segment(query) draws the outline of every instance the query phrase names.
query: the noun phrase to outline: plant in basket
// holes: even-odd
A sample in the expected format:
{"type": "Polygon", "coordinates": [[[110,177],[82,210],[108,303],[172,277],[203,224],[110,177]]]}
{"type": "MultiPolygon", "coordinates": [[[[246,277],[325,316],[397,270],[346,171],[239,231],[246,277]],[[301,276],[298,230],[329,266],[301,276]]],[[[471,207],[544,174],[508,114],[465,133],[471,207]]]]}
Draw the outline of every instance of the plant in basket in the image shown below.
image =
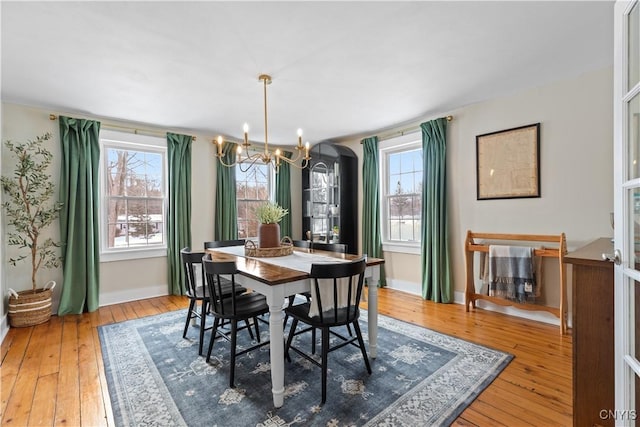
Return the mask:
{"type": "Polygon", "coordinates": [[[255,208],[255,214],[260,224],[258,231],[258,243],[260,248],[265,248],[278,247],[280,244],[280,228],[278,223],[288,214],[288,210],[283,208],[276,203],[268,202],[255,208]]]}
{"type": "Polygon", "coordinates": [[[31,264],[31,290],[16,292],[10,288],[9,307],[9,319],[12,327],[31,326],[48,321],[51,315],[51,295],[56,282],[50,281],[42,288],[38,288],[36,277],[40,268],[57,268],[62,264],[57,249],[61,245],[49,237],[45,238],[41,233],[58,218],[62,203],[53,200],[54,186],[47,171],[51,163],[53,155],[44,147],[45,142],[52,138],[51,132],[23,143],[15,143],[9,140],[4,142],[15,161],[15,169],[12,175],[0,177],[0,181],[3,191],[7,196],[2,203],[9,227],[7,243],[11,246],[17,246],[19,250],[25,250],[26,254],[8,260],[13,266],[29,257],[31,264]]]}

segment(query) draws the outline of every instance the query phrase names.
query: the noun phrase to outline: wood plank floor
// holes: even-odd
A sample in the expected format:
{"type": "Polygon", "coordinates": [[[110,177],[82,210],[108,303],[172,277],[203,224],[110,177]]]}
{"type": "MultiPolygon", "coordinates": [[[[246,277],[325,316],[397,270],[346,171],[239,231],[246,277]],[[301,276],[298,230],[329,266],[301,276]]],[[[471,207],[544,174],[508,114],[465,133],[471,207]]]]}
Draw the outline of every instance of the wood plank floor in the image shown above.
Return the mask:
{"type": "MultiPolygon", "coordinates": [[[[52,318],[49,323],[29,328],[11,328],[1,347],[0,413],[2,425],[27,426],[114,426],[96,326],[188,307],[187,297],[167,296],[104,307],[93,313],[52,318]]],[[[453,424],[459,426],[572,426],[572,340],[570,335],[561,337],[557,327],[481,310],[466,313],[463,305],[433,303],[403,292],[381,289],[379,293],[379,313],[514,354],[515,358],[501,374],[461,415],[453,424]]]]}

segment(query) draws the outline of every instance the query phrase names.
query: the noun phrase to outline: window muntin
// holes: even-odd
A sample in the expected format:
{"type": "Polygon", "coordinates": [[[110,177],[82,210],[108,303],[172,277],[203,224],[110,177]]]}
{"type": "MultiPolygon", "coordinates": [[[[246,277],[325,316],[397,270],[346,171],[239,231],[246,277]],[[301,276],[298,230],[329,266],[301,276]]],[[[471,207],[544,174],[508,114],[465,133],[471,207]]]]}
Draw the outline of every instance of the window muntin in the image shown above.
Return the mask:
{"type": "Polygon", "coordinates": [[[381,145],[381,174],[382,204],[381,208],[382,240],[384,244],[396,244],[412,246],[418,246],[421,240],[423,160],[421,144],[414,134],[413,138],[402,137],[395,141],[390,139],[381,145]]]}
{"type": "Polygon", "coordinates": [[[166,143],[163,139],[136,135],[108,133],[110,137],[101,137],[101,170],[103,203],[102,214],[102,254],[121,252],[135,252],[147,250],[166,249],[166,224],[167,186],[166,143]]]}
{"type": "Polygon", "coordinates": [[[272,175],[268,164],[260,164],[256,163],[243,172],[247,165],[236,165],[236,190],[238,238],[243,239],[257,239],[259,222],[257,220],[254,211],[256,207],[270,200],[272,175]]]}

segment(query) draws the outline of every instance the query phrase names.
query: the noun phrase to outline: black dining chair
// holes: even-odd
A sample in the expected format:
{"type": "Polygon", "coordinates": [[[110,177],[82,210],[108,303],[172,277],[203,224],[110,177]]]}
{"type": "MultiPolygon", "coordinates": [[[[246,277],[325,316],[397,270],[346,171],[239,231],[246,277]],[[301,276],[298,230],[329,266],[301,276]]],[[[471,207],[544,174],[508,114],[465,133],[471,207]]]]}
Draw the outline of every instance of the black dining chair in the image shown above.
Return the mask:
{"type": "MultiPolygon", "coordinates": [[[[186,284],[186,295],[190,300],[188,311],[183,334],[183,338],[186,338],[190,324],[193,319],[199,319],[199,355],[202,355],[204,332],[212,327],[206,327],[206,321],[208,310],[209,301],[207,287],[204,281],[204,277],[202,263],[202,257],[206,254],[203,252],[193,252],[188,246],[181,250],[181,258],[185,274],[186,284]]],[[[231,283],[225,280],[222,284],[222,292],[225,297],[232,292],[231,283]]],[[[247,291],[244,287],[238,286],[233,291],[243,293],[247,291]]],[[[249,329],[252,339],[253,339],[252,331],[249,329]]]]}
{"type": "Polygon", "coordinates": [[[346,244],[336,243],[329,243],[315,242],[311,242],[311,249],[316,250],[330,251],[331,252],[347,253],[348,249],[346,244]]]}
{"type": "MultiPolygon", "coordinates": [[[[321,250],[342,253],[347,253],[347,245],[338,243],[326,243],[314,242],[307,240],[294,240],[293,242],[294,246],[303,248],[321,250]]],[[[288,298],[288,306],[292,306],[294,304],[296,295],[290,295],[288,298]]],[[[298,295],[300,295],[306,298],[307,302],[309,302],[311,298],[311,294],[308,292],[304,292],[298,295]]],[[[312,338],[312,353],[315,354],[315,346],[316,340],[314,331],[312,338]]],[[[288,320],[288,316],[285,312],[284,325],[286,326],[288,320]]],[[[348,325],[347,326],[350,337],[352,335],[352,331],[348,325]]]]}
{"type": "Polygon", "coordinates": [[[348,247],[346,244],[336,243],[332,243],[312,242],[308,240],[293,240],[293,246],[298,247],[309,249],[328,251],[333,252],[344,253],[348,253],[348,247]]]}
{"type": "Polygon", "coordinates": [[[322,404],[326,403],[327,373],[328,353],[350,344],[360,348],[368,374],[372,372],[366,351],[359,323],[360,310],[359,305],[362,293],[366,266],[366,262],[363,258],[347,263],[313,264],[311,269],[310,276],[315,291],[315,295],[312,300],[305,303],[286,307],[285,312],[293,319],[285,347],[285,355],[290,362],[289,350],[293,350],[314,364],[321,367],[322,373],[322,404]],[[293,345],[293,340],[296,336],[316,329],[321,329],[321,358],[320,362],[293,345]],[[346,337],[337,332],[334,328],[351,325],[355,332],[355,337],[346,337]],[[340,339],[339,343],[331,347],[329,339],[331,333],[340,339]],[[309,325],[299,331],[296,330],[299,322],[309,325]],[[312,304],[317,304],[315,312],[312,308],[312,304]],[[342,302],[339,296],[343,296],[342,302]]]}
{"type": "Polygon", "coordinates": [[[204,244],[204,249],[224,247],[237,246],[244,246],[245,242],[245,239],[236,239],[234,240],[227,240],[209,241],[205,241],[204,244]]]}
{"type": "Polygon", "coordinates": [[[270,343],[268,340],[261,343],[259,328],[259,316],[269,313],[269,308],[266,302],[266,297],[257,293],[244,293],[240,294],[234,291],[239,286],[234,279],[237,272],[236,262],[232,261],[212,261],[210,253],[203,257],[203,265],[209,293],[209,307],[215,318],[208,350],[206,361],[209,362],[220,322],[227,319],[230,323],[232,329],[228,335],[222,333],[221,337],[230,341],[230,387],[234,388],[235,364],[236,357],[270,343]],[[248,319],[253,319],[256,335],[257,344],[249,346],[241,351],[237,352],[237,331],[244,328],[238,328],[238,321],[244,321],[248,329],[248,319]],[[222,275],[228,277],[233,291],[225,295],[222,283],[222,275]]]}
{"type": "Polygon", "coordinates": [[[308,240],[293,240],[293,245],[294,247],[309,248],[310,246],[310,241],[308,240]]]}

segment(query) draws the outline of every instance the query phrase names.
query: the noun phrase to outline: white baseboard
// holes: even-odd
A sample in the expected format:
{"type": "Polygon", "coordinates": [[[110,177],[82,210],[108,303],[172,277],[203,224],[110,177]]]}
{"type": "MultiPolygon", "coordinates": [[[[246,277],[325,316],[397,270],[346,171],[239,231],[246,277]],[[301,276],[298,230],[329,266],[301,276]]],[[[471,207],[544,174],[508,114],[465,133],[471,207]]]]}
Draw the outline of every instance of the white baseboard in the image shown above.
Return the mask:
{"type": "Polygon", "coordinates": [[[168,289],[168,285],[163,284],[161,285],[156,285],[143,288],[137,288],[128,290],[111,292],[100,292],[100,307],[121,303],[156,297],[169,295],[168,289]]]}
{"type": "MultiPolygon", "coordinates": [[[[100,296],[100,306],[104,306],[150,298],[160,296],[165,296],[169,294],[167,285],[163,284],[142,288],[123,291],[111,292],[103,292],[100,296]]],[[[482,301],[477,301],[477,307],[488,311],[498,312],[509,315],[559,326],[559,319],[547,312],[533,312],[525,310],[521,310],[511,307],[504,307],[482,301]]],[[[421,296],[421,292],[419,284],[391,279],[387,281],[387,288],[404,292],[415,295],[421,296]]],[[[3,341],[9,329],[8,319],[6,315],[0,321],[0,342],[3,341]]],[[[454,292],[454,303],[464,305],[464,292],[454,292]]],[[[569,324],[569,328],[571,325],[571,316],[568,312],[569,324]]]]}
{"type": "Polygon", "coordinates": [[[7,334],[9,329],[8,316],[5,314],[0,321],[0,343],[3,342],[3,341],[7,334]]]}
{"type": "MultiPolygon", "coordinates": [[[[550,313],[543,311],[537,311],[521,310],[513,307],[501,306],[485,301],[476,301],[476,307],[484,310],[496,312],[512,316],[559,326],[560,320],[550,313]]],[[[391,279],[387,279],[387,288],[409,293],[415,295],[422,296],[421,288],[420,284],[404,281],[391,279]]],[[[454,303],[464,305],[464,292],[454,292],[454,303]]],[[[571,316],[568,312],[568,326],[571,327],[571,316]]]]}
{"type": "Polygon", "coordinates": [[[420,284],[411,282],[393,279],[387,279],[386,283],[386,287],[390,289],[401,291],[415,295],[422,296],[420,284]]]}
{"type": "MultiPolygon", "coordinates": [[[[496,312],[512,316],[559,326],[560,324],[560,319],[549,312],[543,311],[537,311],[523,310],[513,307],[496,305],[487,301],[479,300],[476,303],[476,307],[484,310],[496,312]]],[[[454,292],[454,302],[458,304],[464,304],[464,300],[465,296],[464,292],[454,292]]],[[[571,327],[571,313],[567,313],[568,321],[567,327],[571,327]]]]}
{"type": "MultiPolygon", "coordinates": [[[[160,296],[165,296],[169,294],[167,284],[157,285],[144,288],[140,288],[122,291],[112,292],[101,292],[100,297],[100,307],[105,306],[144,299],[160,296]]],[[[2,342],[8,333],[9,327],[8,318],[6,314],[0,321],[0,342],[2,342]]],[[[57,314],[57,307],[52,307],[52,312],[57,314]]],[[[57,300],[53,305],[57,306],[57,300]]]]}

